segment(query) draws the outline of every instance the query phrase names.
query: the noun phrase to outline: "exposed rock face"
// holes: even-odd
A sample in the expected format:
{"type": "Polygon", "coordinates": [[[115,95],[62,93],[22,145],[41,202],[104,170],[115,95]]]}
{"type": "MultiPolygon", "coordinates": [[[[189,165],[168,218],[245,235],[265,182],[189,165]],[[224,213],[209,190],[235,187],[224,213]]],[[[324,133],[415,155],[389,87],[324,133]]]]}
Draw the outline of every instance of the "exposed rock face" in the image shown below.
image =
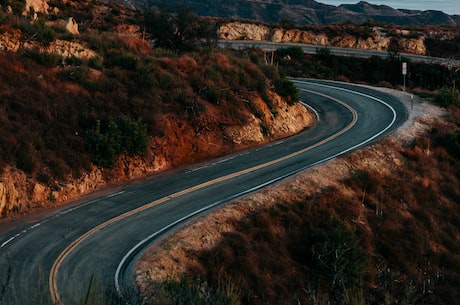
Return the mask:
{"type": "Polygon", "coordinates": [[[221,39],[232,40],[253,40],[257,41],[266,40],[269,35],[271,31],[269,27],[263,25],[259,25],[247,23],[242,23],[237,22],[233,23],[227,23],[220,26],[219,33],[221,39]]]}
{"type": "Polygon", "coordinates": [[[27,193],[28,195],[27,186],[27,177],[24,173],[13,168],[8,167],[4,169],[3,175],[0,176],[0,216],[4,215],[11,211],[20,211],[25,205],[29,199],[27,193]]]}
{"type": "Polygon", "coordinates": [[[9,51],[16,52],[21,46],[22,45],[21,40],[22,36],[20,31],[19,30],[15,30],[15,31],[11,33],[9,32],[0,33],[0,51],[9,51]]]}
{"type": "Polygon", "coordinates": [[[47,0],[26,0],[26,4],[24,14],[25,15],[32,12],[39,13],[48,14],[49,5],[47,0]]]}
{"type": "MultiPolygon", "coordinates": [[[[380,27],[374,27],[370,30],[369,37],[365,38],[361,37],[357,37],[347,34],[332,38],[323,33],[315,33],[298,29],[289,30],[278,28],[271,28],[264,25],[256,25],[247,23],[235,22],[223,24],[219,29],[219,35],[220,39],[229,40],[248,40],[293,43],[301,43],[317,45],[350,48],[357,48],[371,50],[386,51],[390,43],[391,39],[380,27]]],[[[425,39],[424,35],[419,38],[405,38],[404,35],[408,37],[410,33],[401,33],[403,36],[400,41],[402,52],[422,55],[426,55],[425,39]]]]}
{"type": "Polygon", "coordinates": [[[88,59],[96,57],[98,54],[90,49],[86,48],[78,42],[71,42],[64,40],[55,40],[47,47],[43,51],[45,52],[58,54],[65,58],[70,58],[68,57],[74,56],[81,59],[88,59]]]}
{"type": "Polygon", "coordinates": [[[69,33],[74,34],[79,34],[78,24],[73,17],[70,17],[66,25],[66,29],[69,33]]]}
{"type": "Polygon", "coordinates": [[[65,58],[68,58],[72,56],[83,59],[88,59],[93,58],[97,56],[96,52],[95,52],[90,49],[85,47],[81,43],[62,40],[58,39],[52,42],[48,46],[44,46],[38,43],[34,42],[28,42],[23,40],[20,30],[17,30],[11,33],[10,32],[0,33],[0,51],[6,51],[17,52],[20,48],[31,49],[37,49],[43,52],[53,53],[60,55],[65,58]]]}

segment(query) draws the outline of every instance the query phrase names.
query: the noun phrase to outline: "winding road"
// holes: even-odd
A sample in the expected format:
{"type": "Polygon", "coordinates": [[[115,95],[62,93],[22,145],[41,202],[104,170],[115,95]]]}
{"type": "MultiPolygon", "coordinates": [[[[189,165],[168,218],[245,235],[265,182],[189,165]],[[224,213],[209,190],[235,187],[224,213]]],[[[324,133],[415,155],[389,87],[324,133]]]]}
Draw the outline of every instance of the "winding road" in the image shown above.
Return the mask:
{"type": "Polygon", "coordinates": [[[398,99],[393,96],[371,88],[336,82],[294,79],[295,84],[299,87],[302,101],[317,112],[319,122],[309,129],[295,136],[261,147],[190,167],[173,170],[143,181],[121,186],[106,192],[91,196],[75,205],[58,210],[51,216],[32,223],[16,226],[0,237],[0,304],[16,305],[35,304],[74,305],[83,303],[90,286],[99,294],[116,290],[124,294],[132,287],[133,263],[145,247],[185,222],[225,203],[279,181],[309,168],[366,145],[389,134],[407,119],[407,111],[398,99]]]}

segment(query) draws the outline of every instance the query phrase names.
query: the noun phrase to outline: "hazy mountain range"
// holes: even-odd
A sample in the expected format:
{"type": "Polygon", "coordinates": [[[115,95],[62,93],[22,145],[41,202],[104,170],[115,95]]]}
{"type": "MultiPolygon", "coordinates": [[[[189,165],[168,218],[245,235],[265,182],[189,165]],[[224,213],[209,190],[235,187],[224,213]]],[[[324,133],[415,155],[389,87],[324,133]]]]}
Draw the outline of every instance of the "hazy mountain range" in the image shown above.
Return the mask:
{"type": "Polygon", "coordinates": [[[193,9],[198,15],[206,16],[253,20],[268,23],[278,23],[282,21],[288,21],[297,26],[312,24],[343,23],[347,22],[362,23],[370,21],[400,25],[453,25],[460,24],[460,15],[449,15],[440,11],[425,11],[397,9],[384,5],[375,5],[362,1],[356,4],[345,4],[338,6],[324,4],[313,0],[217,0],[213,1],[203,0],[118,0],[132,6],[139,8],[158,7],[163,4],[174,6],[178,4],[184,4],[193,9]]]}

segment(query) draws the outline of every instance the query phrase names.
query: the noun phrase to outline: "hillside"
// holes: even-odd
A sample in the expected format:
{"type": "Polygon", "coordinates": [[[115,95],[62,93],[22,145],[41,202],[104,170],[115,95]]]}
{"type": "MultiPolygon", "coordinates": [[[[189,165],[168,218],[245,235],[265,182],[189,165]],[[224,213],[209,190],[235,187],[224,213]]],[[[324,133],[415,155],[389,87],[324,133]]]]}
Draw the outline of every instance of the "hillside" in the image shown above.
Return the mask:
{"type": "Polygon", "coordinates": [[[440,11],[398,10],[385,5],[373,5],[363,1],[356,4],[351,4],[336,6],[323,4],[313,0],[301,1],[297,0],[279,1],[281,0],[259,1],[241,0],[221,1],[189,0],[185,1],[181,0],[166,1],[158,0],[119,0],[124,3],[139,8],[143,8],[152,6],[159,7],[165,3],[172,7],[182,3],[189,6],[200,15],[204,16],[239,19],[275,24],[286,21],[298,26],[302,26],[314,24],[345,23],[350,22],[359,24],[370,21],[381,23],[388,23],[398,25],[459,25],[459,16],[451,16],[440,11]]]}
{"type": "Polygon", "coordinates": [[[27,12],[28,2],[21,6],[2,6],[0,13],[0,153],[0,216],[13,217],[44,206],[56,205],[111,183],[135,179],[177,166],[202,160],[263,143],[298,132],[313,123],[312,116],[286,92],[282,97],[274,91],[283,81],[275,70],[267,68],[263,70],[246,58],[227,52],[194,46],[186,52],[151,47],[139,29],[136,12],[115,3],[49,1],[41,13],[38,8],[27,12]]]}
{"type": "MultiPolygon", "coordinates": [[[[174,23],[176,15],[140,11],[114,2],[57,0],[0,1],[0,222],[8,231],[10,223],[23,220],[24,214],[65,204],[71,200],[99,188],[150,176],[166,170],[258,145],[294,134],[314,124],[314,116],[297,102],[296,92],[285,76],[323,78],[388,87],[411,107],[408,93],[401,94],[401,58],[396,50],[386,58],[353,59],[336,56],[326,48],[319,49],[317,54],[306,55],[297,47],[282,48],[271,54],[256,48],[235,51],[218,49],[212,44],[219,26],[232,23],[221,19],[201,18],[185,12],[185,29],[174,23]],[[202,30],[214,30],[211,36],[200,37],[192,36],[202,30]],[[176,36],[167,31],[170,26],[185,31],[176,36]]],[[[142,304],[268,304],[448,304],[459,299],[460,271],[460,181],[460,111],[459,74],[443,65],[410,63],[406,89],[417,96],[409,125],[384,141],[306,172],[277,186],[242,199],[197,222],[151,249],[138,264],[136,279],[143,294],[142,304]]],[[[436,52],[441,56],[458,54],[458,27],[429,27],[437,34],[424,41],[425,52],[436,52]]],[[[314,25],[308,29],[333,41],[356,41],[374,25],[368,22],[358,26],[346,23],[324,26],[314,25]]],[[[410,39],[424,28],[408,33],[392,25],[384,33],[410,39]]],[[[126,304],[125,300],[108,300],[106,304],[126,304]]],[[[286,24],[286,29],[298,33],[307,29],[295,29],[286,24]]],[[[230,11],[236,2],[224,2],[230,11]]],[[[286,1],[294,6],[307,1],[286,1]]],[[[319,11],[323,5],[310,1],[319,11]]]]}
{"type": "MultiPolygon", "coordinates": [[[[450,113],[417,96],[410,120],[393,135],[379,143],[308,170],[296,177],[232,203],[195,221],[152,246],[139,261],[136,268],[136,278],[148,304],[183,304],[207,300],[219,304],[450,304],[459,297],[460,269],[460,216],[458,206],[460,199],[460,161],[455,153],[448,154],[445,145],[446,133],[458,129],[460,118],[458,108],[452,108],[450,113]]],[[[392,90],[386,90],[408,102],[408,95],[392,90]]]]}

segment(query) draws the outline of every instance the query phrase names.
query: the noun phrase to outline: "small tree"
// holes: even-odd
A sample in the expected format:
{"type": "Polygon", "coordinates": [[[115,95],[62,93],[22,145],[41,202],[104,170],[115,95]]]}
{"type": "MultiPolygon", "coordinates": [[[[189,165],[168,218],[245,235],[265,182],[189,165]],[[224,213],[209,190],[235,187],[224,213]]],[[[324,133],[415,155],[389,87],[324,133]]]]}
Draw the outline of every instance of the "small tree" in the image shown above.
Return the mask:
{"type": "Polygon", "coordinates": [[[181,52],[192,50],[199,45],[207,44],[211,44],[217,40],[217,29],[216,24],[208,19],[200,18],[187,6],[182,5],[177,8],[176,12],[171,12],[166,10],[160,11],[150,11],[145,14],[145,24],[146,30],[154,37],[156,46],[170,49],[181,52]]]}
{"type": "Polygon", "coordinates": [[[290,79],[281,78],[281,79],[276,80],[274,84],[275,86],[275,92],[279,94],[281,96],[286,99],[288,104],[291,105],[299,101],[299,91],[292,81],[288,80],[290,79]]]}
{"type": "Polygon", "coordinates": [[[85,139],[87,145],[93,156],[93,162],[104,167],[113,167],[114,158],[118,155],[125,154],[132,156],[144,152],[147,146],[148,138],[146,128],[140,121],[132,120],[124,116],[121,116],[114,119],[110,119],[106,122],[97,121],[94,127],[86,131],[85,139]]]}
{"type": "Polygon", "coordinates": [[[0,4],[3,9],[6,9],[6,7],[10,6],[15,14],[19,14],[23,12],[25,10],[26,2],[25,0],[0,0],[0,4]]]}
{"type": "Polygon", "coordinates": [[[442,107],[447,107],[451,105],[460,106],[460,95],[459,91],[449,87],[444,87],[439,90],[438,94],[435,98],[435,103],[442,107]]]}
{"type": "Polygon", "coordinates": [[[315,267],[320,273],[324,277],[330,281],[332,289],[339,288],[344,290],[360,283],[364,275],[364,269],[366,258],[364,250],[359,247],[358,240],[352,231],[337,219],[333,219],[327,224],[325,229],[316,228],[311,231],[311,255],[312,261],[315,267]]]}
{"type": "Polygon", "coordinates": [[[394,38],[391,38],[387,51],[388,51],[388,56],[391,62],[392,61],[399,61],[400,53],[402,48],[401,45],[400,41],[398,38],[392,37],[394,38]]]}
{"type": "Polygon", "coordinates": [[[450,134],[443,140],[444,144],[444,146],[450,154],[454,157],[458,159],[460,158],[460,130],[458,130],[450,134]]]}

